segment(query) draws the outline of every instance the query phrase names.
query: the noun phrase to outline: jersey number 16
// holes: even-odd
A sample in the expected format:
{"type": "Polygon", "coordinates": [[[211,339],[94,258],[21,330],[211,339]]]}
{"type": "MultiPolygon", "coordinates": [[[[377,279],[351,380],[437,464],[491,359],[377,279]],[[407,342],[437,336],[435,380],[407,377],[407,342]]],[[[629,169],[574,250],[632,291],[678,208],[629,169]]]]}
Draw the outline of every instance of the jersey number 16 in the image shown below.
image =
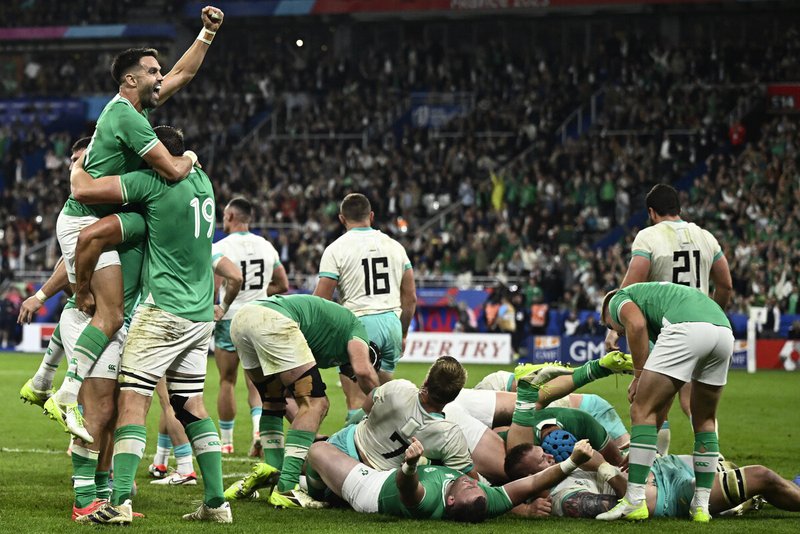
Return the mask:
{"type": "Polygon", "coordinates": [[[365,258],[361,261],[364,272],[365,287],[365,295],[378,295],[390,293],[390,289],[388,267],[388,257],[376,257],[372,258],[365,258]],[[379,273],[378,267],[386,269],[379,273]]]}

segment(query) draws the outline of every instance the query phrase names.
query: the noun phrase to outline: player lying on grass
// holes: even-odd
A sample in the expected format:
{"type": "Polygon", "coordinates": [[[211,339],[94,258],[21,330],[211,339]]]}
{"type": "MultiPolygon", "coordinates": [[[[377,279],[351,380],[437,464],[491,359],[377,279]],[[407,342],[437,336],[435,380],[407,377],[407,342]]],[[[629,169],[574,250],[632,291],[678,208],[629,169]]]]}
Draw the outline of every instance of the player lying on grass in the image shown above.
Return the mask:
{"type": "MultiPolygon", "coordinates": [[[[570,391],[568,379],[557,384],[548,384],[547,397],[553,399],[548,402],[540,401],[540,404],[545,404],[549,407],[554,407],[580,409],[592,415],[607,431],[616,445],[621,449],[628,448],[630,441],[630,435],[615,408],[605,399],[598,394],[578,393],[570,393],[562,398],[557,398],[566,388],[570,391]]],[[[514,403],[517,397],[511,393],[517,391],[517,382],[513,372],[505,371],[497,371],[488,375],[478,383],[472,391],[481,390],[491,390],[497,393],[493,427],[505,426],[510,424],[514,403]]],[[[481,407],[492,400],[482,399],[481,407]]]]}
{"type": "MultiPolygon", "coordinates": [[[[715,516],[735,508],[749,499],[759,496],[778,508],[790,511],[800,511],[800,487],[781,477],[773,471],[761,465],[753,465],[741,467],[726,462],[715,475],[710,496],[709,511],[715,516]]],[[[552,514],[557,516],[592,518],[613,508],[625,493],[627,485],[627,475],[607,464],[598,466],[595,462],[588,462],[551,490],[552,514]]],[[[689,504],[694,493],[695,481],[691,455],[667,455],[654,461],[645,494],[647,508],[651,516],[686,518],[689,514],[689,504]]],[[[510,478],[517,478],[536,473],[556,462],[552,456],[546,455],[542,461],[532,447],[523,445],[509,455],[507,463],[510,478]]]]}
{"type": "MultiPolygon", "coordinates": [[[[466,381],[467,372],[457,360],[451,357],[441,357],[431,366],[421,387],[417,387],[407,380],[392,380],[375,389],[367,396],[363,409],[369,416],[355,425],[350,425],[334,434],[328,441],[341,451],[375,469],[383,471],[399,467],[402,462],[403,453],[414,437],[431,444],[426,453],[428,458],[452,469],[477,477],[464,436],[456,423],[445,419],[443,412],[446,404],[454,399],[466,381]]],[[[266,483],[268,472],[263,465],[256,465],[252,473],[226,490],[226,498],[232,499],[249,497],[257,489],[266,483]]],[[[324,486],[318,475],[306,464],[306,473],[310,496],[320,500],[324,498],[324,486]]]]}
{"type": "Polygon", "coordinates": [[[422,443],[413,438],[403,455],[404,461],[400,468],[387,471],[377,471],[342,452],[330,443],[316,442],[309,451],[309,462],[328,487],[352,506],[355,511],[363,513],[382,513],[405,518],[424,519],[444,519],[462,522],[478,523],[486,519],[499,516],[515,508],[525,514],[526,503],[562,480],[579,466],[592,457],[593,451],[587,440],[577,443],[570,458],[539,473],[496,487],[488,486],[448,467],[428,465],[418,467],[418,463],[425,451],[422,443]]]}
{"type": "MultiPolygon", "coordinates": [[[[589,362],[574,370],[559,365],[545,364],[527,364],[516,367],[520,377],[522,400],[515,404],[511,424],[515,434],[512,438],[522,442],[542,444],[552,430],[568,428],[582,438],[590,439],[592,446],[605,452],[615,464],[621,460],[618,450],[613,442],[609,442],[608,433],[590,414],[567,408],[541,410],[537,411],[537,407],[557,400],[575,389],[614,372],[629,372],[631,368],[630,356],[614,351],[600,359],[589,362]]],[[[459,425],[465,437],[477,471],[493,483],[497,484],[507,481],[503,465],[509,433],[504,431],[498,436],[485,424],[497,422],[501,411],[506,409],[501,404],[507,404],[507,393],[478,390],[463,390],[456,401],[445,406],[445,417],[459,425]],[[493,416],[487,408],[494,405],[498,407],[493,416]],[[504,395],[500,399],[494,395],[504,395]]]]}

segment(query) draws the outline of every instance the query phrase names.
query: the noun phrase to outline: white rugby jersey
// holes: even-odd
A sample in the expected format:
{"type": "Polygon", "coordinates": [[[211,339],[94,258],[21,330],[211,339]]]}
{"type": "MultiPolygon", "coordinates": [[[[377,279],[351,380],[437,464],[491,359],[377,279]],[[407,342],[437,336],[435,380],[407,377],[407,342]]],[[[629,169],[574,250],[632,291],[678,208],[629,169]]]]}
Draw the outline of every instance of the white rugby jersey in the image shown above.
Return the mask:
{"type": "Polygon", "coordinates": [[[368,227],[357,227],[348,231],[328,246],[322,254],[319,276],[337,280],[341,304],[358,316],[382,313],[392,311],[400,315],[400,285],[404,272],[412,267],[405,250],[401,244],[382,232],[368,227]]]}
{"type": "Polygon", "coordinates": [[[640,231],[636,236],[631,248],[632,256],[643,256],[651,261],[648,281],[665,281],[689,286],[698,289],[708,296],[709,292],[709,276],[712,264],[723,255],[720,245],[713,235],[695,224],[682,221],[664,221],[640,231]]]}
{"type": "Polygon", "coordinates": [[[406,380],[391,380],[373,391],[373,406],[367,418],[363,419],[357,426],[354,437],[359,453],[377,470],[388,470],[400,467],[404,460],[405,449],[410,445],[412,435],[424,444],[425,451],[424,456],[430,460],[441,461],[443,465],[466,473],[472,469],[472,460],[464,435],[456,423],[446,420],[442,414],[430,413],[424,410],[418,398],[419,390],[414,384],[406,380]]]}
{"type": "Polygon", "coordinates": [[[474,386],[474,389],[482,390],[503,391],[511,391],[511,386],[513,383],[514,375],[512,372],[504,371],[496,371],[483,378],[478,384],[474,386]]]}
{"type": "MultiPolygon", "coordinates": [[[[217,242],[212,245],[212,254],[214,259],[223,255],[240,268],[243,276],[243,283],[240,291],[222,320],[230,320],[238,309],[250,302],[267,296],[267,289],[272,277],[274,268],[281,264],[278,253],[272,244],[262,237],[249,232],[235,232],[217,242]]],[[[220,289],[220,302],[224,299],[225,289],[224,284],[220,289]]]]}
{"type": "Polygon", "coordinates": [[[550,496],[553,507],[552,515],[561,516],[565,515],[563,508],[564,501],[570,496],[579,491],[587,491],[594,494],[607,494],[614,495],[615,493],[612,487],[606,482],[599,482],[597,473],[583,470],[578,468],[565,479],[552,489],[550,496]]]}

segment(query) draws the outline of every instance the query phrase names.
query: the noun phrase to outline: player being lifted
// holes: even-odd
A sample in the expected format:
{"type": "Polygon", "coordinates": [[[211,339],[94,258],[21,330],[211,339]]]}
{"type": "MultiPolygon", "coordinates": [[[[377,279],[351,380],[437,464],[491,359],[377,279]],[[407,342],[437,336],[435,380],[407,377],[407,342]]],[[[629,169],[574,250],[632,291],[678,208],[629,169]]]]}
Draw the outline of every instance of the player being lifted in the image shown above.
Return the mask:
{"type": "MultiPolygon", "coordinates": [[[[656,184],[646,196],[647,211],[653,225],[640,231],[636,236],[631,248],[631,262],[620,287],[624,288],[634,283],[654,281],[670,282],[696,288],[704,294],[712,297],[724,311],[732,294],[732,281],[728,263],[719,244],[712,234],[696,225],[682,220],[679,195],[674,188],[666,184],[656,184]],[[712,295],[710,283],[713,283],[714,290],[712,295]]],[[[663,415],[664,423],[659,431],[658,448],[660,454],[666,454],[669,447],[670,433],[667,415],[671,406],[671,401],[666,407],[663,415]]],[[[679,392],[682,410],[690,417],[691,383],[687,383],[679,392]]],[[[618,350],[618,335],[610,329],[606,339],[606,350],[618,350]]]]}
{"type": "MultiPolygon", "coordinates": [[[[250,232],[249,225],[252,215],[252,204],[241,196],[230,200],[223,213],[223,231],[229,235],[213,245],[214,254],[223,254],[241,268],[243,284],[239,293],[215,327],[215,360],[220,376],[220,389],[217,403],[222,442],[222,454],[233,454],[233,435],[236,411],[235,392],[238,370],[239,358],[230,337],[230,323],[235,313],[246,303],[271,295],[285,292],[289,288],[286,272],[273,245],[264,238],[250,232]]],[[[254,438],[250,456],[261,457],[260,424],[262,412],[262,403],[258,392],[246,375],[246,380],[254,438]]],[[[224,285],[220,287],[220,300],[225,299],[226,289],[224,285]]]]}
{"type": "MultiPolygon", "coordinates": [[[[192,444],[204,483],[204,499],[198,510],[182,517],[187,520],[208,520],[228,523],[232,521],[230,509],[223,496],[220,444],[218,433],[204,406],[202,394],[206,371],[208,347],[213,330],[214,309],[211,243],[214,227],[214,194],[209,177],[200,168],[193,168],[185,180],[173,185],[150,169],[92,180],[78,162],[72,173],[73,193],[78,194],[87,202],[142,203],[148,230],[141,303],[135,312],[124,347],[121,364],[117,427],[114,436],[114,467],[115,481],[111,501],[78,520],[83,522],[128,524],[132,519],[131,492],[135,473],[144,451],[146,440],[145,419],[157,382],[165,375],[171,403],[192,444]]],[[[174,128],[161,126],[165,133],[159,136],[172,154],[181,154],[184,150],[182,134],[174,128]]]]}
{"type": "MultiPolygon", "coordinates": [[[[345,226],[346,232],[326,248],[321,257],[319,279],[314,294],[332,301],[334,291],[338,286],[340,303],[358,316],[366,328],[369,339],[377,344],[381,351],[382,357],[380,379],[382,384],[391,379],[398,361],[402,354],[409,326],[416,308],[416,292],[412,266],[402,245],[382,232],[372,228],[374,213],[367,197],[359,193],[351,193],[344,198],[340,206],[339,220],[345,226]]],[[[364,401],[364,396],[351,381],[342,380],[343,388],[347,397],[350,421],[357,422],[358,416],[353,417],[364,401]]]]}
{"type": "MultiPolygon", "coordinates": [[[[222,22],[223,12],[212,7],[204,7],[201,13],[203,28],[197,38],[168,74],[162,76],[157,50],[149,48],[128,49],[117,56],[111,66],[112,77],[119,86],[119,92],[106,106],[98,119],[96,130],[86,151],[84,166],[87,173],[94,178],[131,172],[142,166],[142,159],[164,179],[174,181],[184,178],[197,160],[195,153],[173,156],[158,139],[148,120],[149,111],[162,104],[192,80],[201,65],[209,46],[222,22]]],[[[75,285],[76,304],[80,310],[94,314],[90,323],[81,333],[76,344],[79,377],[86,374],[122,325],[123,319],[123,301],[122,278],[119,256],[115,250],[104,251],[97,263],[91,285],[78,285],[75,276],[75,246],[80,230],[106,215],[118,211],[118,207],[107,204],[88,206],[70,197],[58,217],[56,230],[70,282],[75,285]]],[[[56,393],[45,404],[45,411],[53,419],[64,425],[70,412],[77,411],[77,395],[81,385],[79,380],[68,376],[56,393]]],[[[67,427],[69,431],[91,440],[79,424],[80,418],[71,416],[70,421],[77,421],[77,426],[67,427]]]]}

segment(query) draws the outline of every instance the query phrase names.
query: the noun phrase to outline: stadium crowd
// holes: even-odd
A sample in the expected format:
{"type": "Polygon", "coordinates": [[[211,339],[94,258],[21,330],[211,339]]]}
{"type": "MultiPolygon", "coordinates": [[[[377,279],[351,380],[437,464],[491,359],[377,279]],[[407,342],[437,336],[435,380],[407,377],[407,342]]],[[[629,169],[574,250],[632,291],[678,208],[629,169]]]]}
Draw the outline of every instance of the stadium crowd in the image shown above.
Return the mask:
{"type": "MultiPolygon", "coordinates": [[[[348,190],[363,190],[372,200],[380,226],[405,243],[422,285],[429,276],[467,285],[472,276],[507,276],[540,286],[545,301],[568,308],[575,305],[596,309],[601,293],[621,278],[634,228],[617,244],[601,250],[592,244],[643,207],[643,196],[655,181],[674,182],[707,160],[709,168],[685,197],[686,216],[706,226],[723,217],[738,224],[718,230],[736,239],[720,238],[733,262],[742,265],[732,310],[741,311],[774,293],[783,309],[796,309],[798,261],[791,243],[792,217],[779,233],[787,240],[763,240],[776,232],[756,190],[787,192],[781,199],[795,199],[796,131],[788,121],[774,121],[740,153],[726,153],[729,111],[745,96],[762,97],[754,85],[764,80],[797,78],[797,66],[782,59],[798,49],[798,32],[788,31],[779,43],[754,41],[744,45],[729,37],[731,28],[719,28],[717,34],[670,48],[639,34],[610,37],[584,59],[563,56],[535,42],[519,49],[500,41],[447,47],[435,38],[402,45],[354,46],[350,54],[333,54],[333,42],[314,40],[300,48],[291,40],[291,29],[276,32],[271,41],[255,50],[246,39],[226,41],[212,51],[204,84],[189,85],[183,94],[153,116],[158,124],[179,124],[186,132],[187,145],[199,149],[210,175],[225,177],[217,185],[218,215],[229,199],[244,190],[252,197],[259,221],[273,225],[269,232],[293,281],[306,290],[314,287],[321,250],[339,234],[336,203],[348,190]],[[435,129],[413,125],[410,98],[415,91],[458,93],[473,88],[468,112],[435,129]],[[590,134],[560,143],[554,131],[575,107],[585,103],[600,88],[604,101],[590,134]],[[421,233],[420,225],[455,204],[459,209],[421,233]],[[764,271],[748,260],[752,254],[763,258],[764,271]],[[262,122],[256,135],[244,136],[262,122]],[[712,200],[725,209],[711,210],[712,200]]],[[[65,132],[47,134],[43,128],[4,126],[0,131],[0,157],[4,182],[0,212],[5,223],[0,241],[3,279],[19,268],[25,254],[25,270],[44,269],[55,261],[56,247],[36,247],[53,236],[55,219],[67,189],[66,158],[71,139],[65,132]]],[[[32,77],[24,69],[20,86],[7,86],[12,94],[65,96],[66,88],[45,72],[90,72],[78,78],[77,93],[108,93],[111,82],[96,52],[45,54],[28,60],[39,65],[32,77]]]]}

